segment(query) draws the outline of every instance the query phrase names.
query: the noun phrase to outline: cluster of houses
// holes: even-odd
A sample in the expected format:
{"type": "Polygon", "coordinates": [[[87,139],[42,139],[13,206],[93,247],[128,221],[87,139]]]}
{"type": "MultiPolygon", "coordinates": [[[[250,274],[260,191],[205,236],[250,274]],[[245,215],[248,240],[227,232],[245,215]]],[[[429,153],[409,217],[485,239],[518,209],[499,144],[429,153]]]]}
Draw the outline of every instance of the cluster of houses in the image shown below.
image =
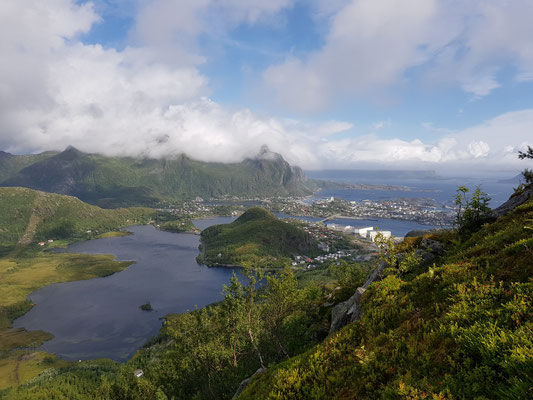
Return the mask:
{"type": "Polygon", "coordinates": [[[345,257],[350,257],[352,253],[345,251],[337,251],[337,252],[315,257],[312,259],[305,256],[299,256],[301,255],[294,256],[294,261],[292,262],[292,266],[297,266],[302,267],[305,269],[311,269],[316,268],[317,264],[322,264],[328,261],[337,261],[345,257]]]}
{"type": "Polygon", "coordinates": [[[367,239],[374,242],[377,236],[381,234],[383,238],[387,239],[391,237],[392,235],[391,231],[378,230],[373,227],[365,227],[363,228],[353,227],[350,225],[345,226],[332,223],[326,225],[328,229],[336,230],[337,231],[341,231],[347,234],[352,234],[360,236],[362,238],[367,239]]]}

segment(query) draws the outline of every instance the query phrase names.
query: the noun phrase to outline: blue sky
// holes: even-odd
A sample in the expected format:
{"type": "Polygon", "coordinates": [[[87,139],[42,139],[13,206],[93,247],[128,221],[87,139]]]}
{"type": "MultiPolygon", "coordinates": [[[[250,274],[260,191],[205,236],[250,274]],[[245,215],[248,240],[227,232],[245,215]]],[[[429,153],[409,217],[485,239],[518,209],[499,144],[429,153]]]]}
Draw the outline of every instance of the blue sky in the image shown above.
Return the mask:
{"type": "Polygon", "coordinates": [[[0,50],[7,63],[0,71],[6,106],[0,114],[0,147],[13,152],[43,151],[72,144],[87,151],[159,157],[185,152],[198,159],[233,162],[253,154],[264,143],[290,160],[307,168],[428,168],[440,170],[517,171],[524,165],[516,160],[516,152],[533,143],[533,29],[528,16],[533,15],[533,2],[526,0],[474,0],[470,2],[447,0],[325,0],[51,0],[47,2],[6,0],[0,7],[1,36],[9,38],[0,50]]]}

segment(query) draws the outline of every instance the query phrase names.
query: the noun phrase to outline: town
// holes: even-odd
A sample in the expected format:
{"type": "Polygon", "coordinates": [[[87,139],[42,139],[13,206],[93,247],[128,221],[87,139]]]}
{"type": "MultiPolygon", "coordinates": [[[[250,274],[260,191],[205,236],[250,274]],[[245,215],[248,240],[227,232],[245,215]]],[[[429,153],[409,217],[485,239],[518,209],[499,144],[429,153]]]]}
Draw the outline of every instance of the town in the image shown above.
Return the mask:
{"type": "Polygon", "coordinates": [[[440,206],[431,199],[425,198],[403,198],[377,201],[365,200],[358,202],[335,198],[316,199],[292,197],[255,198],[251,199],[247,198],[228,197],[217,201],[206,201],[200,197],[190,201],[165,206],[164,210],[180,216],[192,219],[216,216],[238,216],[252,205],[259,205],[275,213],[298,217],[308,217],[324,221],[342,218],[358,219],[381,218],[411,221],[424,225],[443,227],[449,227],[453,225],[456,213],[454,209],[446,206],[440,206]]]}

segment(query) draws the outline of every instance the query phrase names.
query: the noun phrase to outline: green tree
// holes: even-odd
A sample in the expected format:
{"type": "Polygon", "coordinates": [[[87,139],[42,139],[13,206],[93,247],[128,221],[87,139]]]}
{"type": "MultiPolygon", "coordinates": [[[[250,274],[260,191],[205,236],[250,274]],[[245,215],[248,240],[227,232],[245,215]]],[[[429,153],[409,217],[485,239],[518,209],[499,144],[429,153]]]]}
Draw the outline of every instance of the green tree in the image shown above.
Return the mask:
{"type": "Polygon", "coordinates": [[[341,260],[338,264],[334,263],[329,266],[329,269],[333,277],[338,281],[339,285],[343,287],[354,289],[362,285],[368,272],[361,264],[352,262],[346,262],[345,260],[341,260]]]}
{"type": "Polygon", "coordinates": [[[260,364],[262,368],[265,368],[264,361],[260,347],[260,334],[262,327],[262,323],[258,304],[256,304],[257,296],[256,290],[258,285],[264,278],[264,274],[259,270],[255,269],[249,264],[245,263],[244,268],[244,275],[249,283],[244,288],[244,293],[245,299],[244,306],[244,310],[246,325],[246,329],[248,334],[248,338],[252,347],[257,355],[260,364]]]}
{"type": "Polygon", "coordinates": [[[290,333],[284,330],[286,320],[300,308],[303,300],[302,291],[298,291],[298,283],[294,274],[290,268],[286,267],[285,269],[275,276],[271,275],[266,276],[266,287],[261,296],[265,303],[265,307],[263,307],[262,318],[269,336],[273,339],[283,356],[288,358],[289,354],[285,342],[290,333]]]}
{"type": "MultiPolygon", "coordinates": [[[[525,185],[524,184],[520,184],[516,189],[515,187],[515,192],[521,192],[525,187],[525,186],[529,185],[533,184],[533,170],[527,168],[522,171],[522,175],[525,181],[525,185]]],[[[519,151],[518,155],[519,159],[533,159],[533,148],[530,146],[528,146],[528,150],[525,152],[519,151]]]]}
{"type": "Polygon", "coordinates": [[[473,233],[482,225],[491,209],[488,205],[491,199],[487,194],[483,192],[479,186],[476,189],[471,196],[467,196],[470,191],[466,186],[459,186],[457,190],[456,200],[455,203],[457,207],[457,213],[455,222],[458,232],[462,235],[473,233]]]}
{"type": "Polygon", "coordinates": [[[245,306],[244,287],[234,272],[229,285],[224,285],[223,294],[224,292],[224,301],[221,306],[224,317],[224,323],[228,333],[230,345],[232,353],[233,365],[235,369],[238,365],[238,358],[241,351],[245,344],[245,323],[246,319],[244,314],[245,306]]]}

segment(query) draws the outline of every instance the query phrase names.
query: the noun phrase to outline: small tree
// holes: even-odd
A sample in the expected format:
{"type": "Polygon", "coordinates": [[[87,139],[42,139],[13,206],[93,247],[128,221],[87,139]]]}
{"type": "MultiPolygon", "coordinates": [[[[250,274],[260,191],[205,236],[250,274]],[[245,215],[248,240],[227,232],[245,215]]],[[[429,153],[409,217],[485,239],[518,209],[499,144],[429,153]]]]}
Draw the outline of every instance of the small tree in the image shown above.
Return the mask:
{"type": "MultiPolygon", "coordinates": [[[[525,181],[525,185],[530,185],[533,184],[533,170],[527,169],[527,168],[522,171],[522,175],[525,181]]],[[[533,148],[529,145],[527,151],[524,152],[520,151],[518,153],[518,158],[521,159],[533,159],[533,148]]],[[[523,190],[524,189],[524,185],[522,184],[515,189],[515,192],[519,192],[523,190]]]]}
{"type": "Polygon", "coordinates": [[[481,225],[491,210],[488,205],[491,199],[488,195],[481,190],[479,185],[469,198],[468,194],[470,191],[466,186],[459,186],[457,190],[456,200],[457,214],[455,223],[459,233],[462,234],[468,234],[477,230],[481,225]]]}

